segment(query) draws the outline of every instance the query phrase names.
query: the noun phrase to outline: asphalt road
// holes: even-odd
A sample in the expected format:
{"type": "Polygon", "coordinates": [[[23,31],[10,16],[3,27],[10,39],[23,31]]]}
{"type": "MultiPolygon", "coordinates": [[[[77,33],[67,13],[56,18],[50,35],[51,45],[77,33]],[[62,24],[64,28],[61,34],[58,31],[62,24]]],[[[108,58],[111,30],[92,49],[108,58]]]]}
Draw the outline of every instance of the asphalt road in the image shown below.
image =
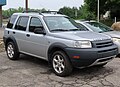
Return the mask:
{"type": "Polygon", "coordinates": [[[2,28],[0,28],[0,39],[4,38],[3,37],[3,33],[4,29],[2,28]]]}
{"type": "Polygon", "coordinates": [[[74,69],[72,75],[68,77],[59,77],[54,74],[51,69],[51,68],[48,67],[48,63],[46,61],[36,58],[31,57],[29,56],[21,55],[20,59],[16,61],[12,61],[8,59],[5,53],[5,52],[1,53],[0,54],[0,87],[120,87],[120,59],[118,58],[116,58],[112,61],[102,68],[94,67],[83,69],[74,69]]]}

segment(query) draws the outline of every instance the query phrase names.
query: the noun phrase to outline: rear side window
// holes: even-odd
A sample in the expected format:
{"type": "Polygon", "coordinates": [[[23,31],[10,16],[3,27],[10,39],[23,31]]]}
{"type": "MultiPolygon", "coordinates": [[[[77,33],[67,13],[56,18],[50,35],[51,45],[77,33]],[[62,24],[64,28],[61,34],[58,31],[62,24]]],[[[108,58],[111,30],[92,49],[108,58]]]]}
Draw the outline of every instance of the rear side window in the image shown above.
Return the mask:
{"type": "Polygon", "coordinates": [[[7,28],[12,28],[17,17],[17,15],[12,15],[10,20],[9,21],[7,25],[7,28]]]}
{"type": "Polygon", "coordinates": [[[19,18],[15,26],[16,31],[17,30],[26,31],[27,26],[29,18],[30,17],[19,17],[19,18]]]}

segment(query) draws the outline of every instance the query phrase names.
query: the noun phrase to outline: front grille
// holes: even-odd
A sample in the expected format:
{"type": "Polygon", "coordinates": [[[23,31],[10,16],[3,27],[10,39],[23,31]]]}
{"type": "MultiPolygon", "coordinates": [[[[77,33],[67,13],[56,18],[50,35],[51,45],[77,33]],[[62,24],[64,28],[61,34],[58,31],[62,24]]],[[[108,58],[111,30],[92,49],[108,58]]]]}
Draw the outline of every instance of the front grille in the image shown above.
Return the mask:
{"type": "Polygon", "coordinates": [[[106,52],[111,51],[116,51],[118,49],[115,48],[113,49],[111,49],[98,51],[98,53],[106,52]]]}
{"type": "Polygon", "coordinates": [[[108,47],[113,45],[113,42],[110,40],[105,40],[101,41],[93,41],[93,43],[92,41],[93,47],[98,48],[108,47]]]}

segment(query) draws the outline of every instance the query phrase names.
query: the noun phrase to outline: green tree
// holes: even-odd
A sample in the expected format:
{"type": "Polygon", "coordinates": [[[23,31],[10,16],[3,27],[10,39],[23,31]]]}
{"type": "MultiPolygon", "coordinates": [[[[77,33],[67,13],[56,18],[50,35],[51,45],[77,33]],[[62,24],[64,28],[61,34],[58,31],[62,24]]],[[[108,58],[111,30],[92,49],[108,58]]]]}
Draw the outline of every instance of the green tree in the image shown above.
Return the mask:
{"type": "MultiPolygon", "coordinates": [[[[111,11],[111,14],[113,18],[115,16],[120,18],[119,14],[120,16],[120,8],[119,10],[120,6],[120,0],[99,0],[100,2],[100,14],[103,14],[107,11],[111,11]]],[[[98,0],[84,0],[85,6],[87,7],[88,11],[92,12],[93,13],[97,16],[97,4],[98,0]]]]}
{"type": "MultiPolygon", "coordinates": [[[[98,0],[84,0],[84,2],[87,7],[88,11],[93,12],[96,16],[97,14],[97,8],[98,0]]],[[[100,12],[101,14],[105,13],[106,9],[105,10],[106,2],[108,0],[99,0],[100,2],[100,12]]]]}
{"type": "MultiPolygon", "coordinates": [[[[8,18],[12,16],[11,15],[14,13],[22,12],[26,9],[25,8],[19,7],[18,9],[12,8],[6,9],[8,10],[4,10],[3,9],[2,14],[4,18],[8,18]]],[[[44,9],[30,9],[29,7],[29,10],[36,11],[41,11],[39,12],[46,11],[46,9],[42,8],[44,9]]]]}
{"type": "Polygon", "coordinates": [[[9,18],[13,13],[20,12],[21,12],[25,9],[21,7],[20,7],[17,9],[11,8],[7,10],[3,10],[2,14],[4,18],[9,18]]]}
{"type": "Polygon", "coordinates": [[[94,12],[93,14],[90,10],[89,12],[86,5],[83,6],[82,5],[79,9],[80,14],[79,17],[81,19],[85,19],[90,20],[91,19],[95,19],[95,17],[94,12]]]}
{"type": "Polygon", "coordinates": [[[79,10],[75,7],[72,8],[68,7],[62,7],[64,8],[60,8],[59,11],[60,12],[72,18],[77,19],[79,14],[79,10]]]}

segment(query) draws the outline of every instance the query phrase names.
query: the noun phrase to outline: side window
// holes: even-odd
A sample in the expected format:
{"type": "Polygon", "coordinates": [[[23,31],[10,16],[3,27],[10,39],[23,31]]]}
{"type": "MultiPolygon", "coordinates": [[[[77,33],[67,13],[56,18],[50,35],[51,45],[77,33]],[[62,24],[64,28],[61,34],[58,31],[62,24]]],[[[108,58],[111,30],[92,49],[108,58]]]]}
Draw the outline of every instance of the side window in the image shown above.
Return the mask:
{"type": "Polygon", "coordinates": [[[32,16],[29,27],[29,32],[34,32],[35,28],[39,28],[43,27],[42,23],[39,18],[33,17],[32,16]]]}
{"type": "Polygon", "coordinates": [[[83,25],[78,23],[79,27],[80,28],[86,31],[88,31],[88,29],[83,25]]]}
{"type": "Polygon", "coordinates": [[[6,27],[11,29],[12,28],[17,17],[17,15],[12,15],[7,25],[8,26],[6,27]]]}
{"type": "Polygon", "coordinates": [[[17,30],[26,31],[27,26],[29,18],[30,17],[19,17],[19,18],[15,26],[16,31],[17,30]]]}

